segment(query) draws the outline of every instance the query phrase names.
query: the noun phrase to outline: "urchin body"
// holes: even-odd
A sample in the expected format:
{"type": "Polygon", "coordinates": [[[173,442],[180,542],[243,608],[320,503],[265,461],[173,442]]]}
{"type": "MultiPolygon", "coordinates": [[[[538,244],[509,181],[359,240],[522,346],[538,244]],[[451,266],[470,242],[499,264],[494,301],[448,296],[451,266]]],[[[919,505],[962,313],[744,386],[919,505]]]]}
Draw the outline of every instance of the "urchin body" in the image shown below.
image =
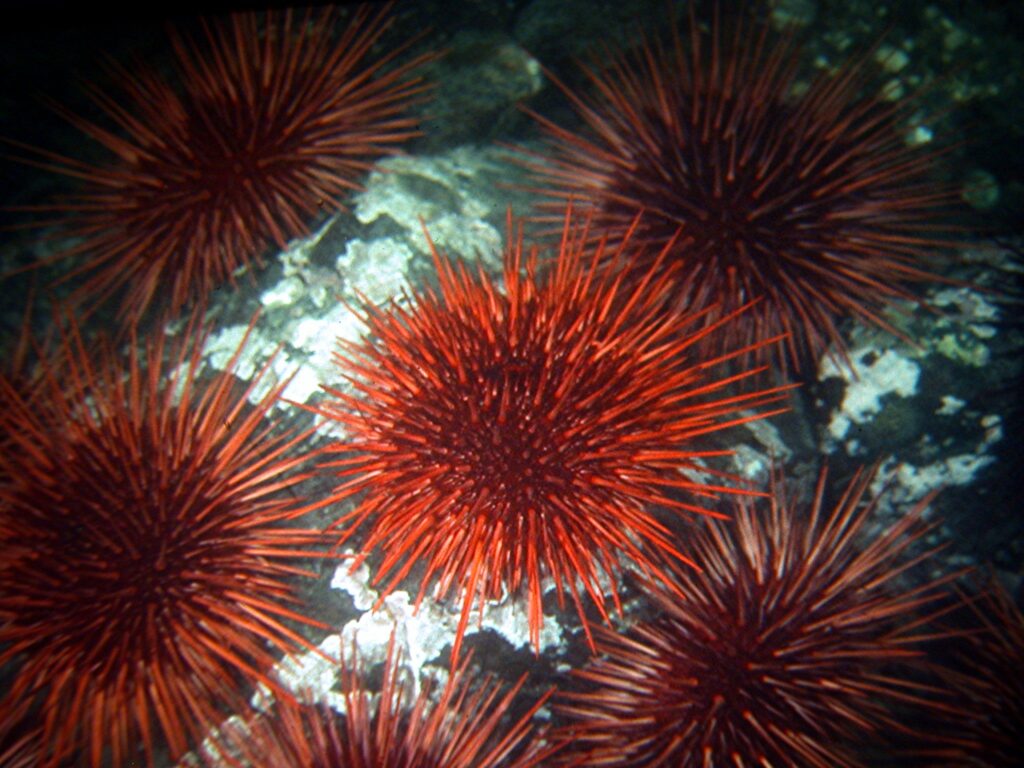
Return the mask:
{"type": "Polygon", "coordinates": [[[53,212],[68,236],[78,241],[61,255],[87,257],[69,276],[84,278],[74,294],[88,310],[117,294],[123,317],[136,321],[166,292],[173,313],[190,301],[206,299],[214,288],[236,281],[238,271],[259,265],[268,245],[284,248],[290,238],[306,233],[309,223],[324,210],[335,211],[379,156],[394,152],[402,141],[417,134],[416,121],[403,113],[422,96],[424,85],[412,72],[430,56],[423,55],[391,66],[408,46],[400,45],[373,61],[369,53],[390,25],[388,5],[378,11],[358,8],[340,33],[336,12],[241,14],[205,25],[205,41],[198,43],[172,31],[177,79],[167,79],[152,69],[111,64],[111,73],[120,90],[114,94],[91,85],[88,90],[107,121],[101,124],[57,106],[55,110],[109,153],[109,162],[89,164],[26,144],[24,161],[78,180],[76,191],[36,210],[53,212]]]}
{"type": "Polygon", "coordinates": [[[220,737],[227,750],[262,768],[500,768],[530,768],[537,766],[558,749],[545,743],[532,732],[531,720],[551,694],[543,695],[513,723],[509,723],[509,710],[526,681],[525,676],[503,693],[497,681],[472,675],[468,668],[468,657],[454,667],[441,690],[427,681],[414,696],[403,681],[403,663],[392,634],[379,691],[371,690],[370,678],[354,647],[351,658],[342,662],[342,711],[336,711],[323,702],[281,700],[252,718],[239,731],[229,727],[220,737]]]}
{"type": "Polygon", "coordinates": [[[902,555],[931,528],[920,520],[923,504],[871,542],[859,539],[877,500],[864,500],[872,476],[867,472],[853,479],[834,510],[823,507],[824,474],[811,509],[802,509],[776,496],[769,511],[743,506],[732,521],[711,523],[692,542],[693,556],[705,566],[702,574],[678,572],[678,594],[649,585],[657,617],[620,635],[602,628],[598,644],[603,656],[576,674],[586,688],[565,694],[558,707],[571,721],[561,734],[574,742],[586,765],[627,766],[811,766],[815,768],[863,766],[859,751],[885,743],[884,737],[906,730],[892,706],[932,708],[928,693],[905,663],[921,655],[920,641],[929,636],[917,612],[935,610],[951,577],[923,581],[920,587],[899,588],[892,582],[915,560],[902,555]]]}
{"type": "Polygon", "coordinates": [[[0,663],[12,663],[13,679],[0,702],[0,719],[22,719],[29,734],[23,750],[37,766],[126,764],[137,760],[140,743],[151,766],[160,747],[178,757],[232,709],[241,706],[244,687],[259,682],[280,689],[268,676],[278,650],[295,651],[308,645],[283,619],[316,625],[297,610],[291,577],[307,574],[294,561],[318,555],[319,533],[286,523],[294,514],[294,500],[278,494],[299,482],[305,455],[294,448],[301,437],[275,431],[263,418],[281,392],[278,386],[251,405],[246,399],[263,376],[257,373],[250,387],[240,387],[233,374],[241,347],[226,370],[204,386],[197,382],[203,338],[193,322],[182,341],[170,351],[161,338],[122,362],[108,344],[98,356],[87,356],[77,331],[68,331],[29,398],[1,380],[2,425],[11,438],[2,458],[5,481],[0,488],[0,663]]]}
{"type": "Polygon", "coordinates": [[[510,235],[502,289],[481,271],[475,274],[435,253],[441,289],[413,294],[408,307],[366,310],[371,340],[339,351],[338,366],[350,372],[356,395],[327,387],[334,399],[319,412],[343,424],[352,437],[335,448],[348,456],[334,463],[345,480],[338,497],[360,496],[354,510],[340,521],[346,541],[365,522],[365,550],[383,549],[379,579],[390,591],[419,561],[426,565],[420,600],[433,584],[439,596],[462,592],[463,606],[456,653],[473,605],[526,592],[532,643],[539,644],[543,582],[551,579],[560,597],[568,591],[581,615],[586,596],[604,614],[603,575],[616,584],[623,560],[652,578],[659,578],[665,560],[683,559],[669,529],[650,509],[656,505],[681,514],[708,512],[694,494],[707,496],[727,489],[696,477],[700,457],[718,452],[701,448],[698,436],[763,415],[754,410],[779,397],[778,389],[723,396],[731,384],[759,372],[747,371],[730,378],[715,376],[716,360],[691,359],[688,352],[695,339],[677,332],[700,317],[662,314],[663,276],[626,288],[614,269],[597,265],[606,257],[616,261],[629,259],[628,241],[615,254],[587,246],[585,230],[572,228],[567,220],[558,258],[548,275],[539,275],[538,254],[510,235]]]}
{"type": "Polygon", "coordinates": [[[944,246],[942,220],[955,196],[929,176],[938,152],[908,146],[903,136],[911,104],[864,96],[866,61],[849,61],[833,76],[818,75],[796,96],[798,49],[789,37],[774,38],[768,28],[740,18],[728,25],[715,18],[707,35],[692,17],[686,40],[677,33],[668,44],[643,40],[635,51],[605,55],[602,65],[586,71],[592,91],[577,94],[560,85],[583,121],[578,133],[535,114],[547,138],[548,152],[541,162],[527,161],[546,200],[538,206],[555,217],[566,199],[592,207],[596,223],[614,233],[624,233],[639,210],[646,214],[635,237],[657,249],[676,237],[677,293],[695,307],[715,303],[724,314],[758,297],[764,300],[738,324],[709,342],[718,350],[781,333],[788,333],[786,354],[772,353],[780,365],[803,369],[834,345],[832,354],[843,356],[842,320],[852,318],[892,330],[881,311],[896,299],[914,300],[912,285],[936,278],[927,268],[931,256],[944,246]]]}

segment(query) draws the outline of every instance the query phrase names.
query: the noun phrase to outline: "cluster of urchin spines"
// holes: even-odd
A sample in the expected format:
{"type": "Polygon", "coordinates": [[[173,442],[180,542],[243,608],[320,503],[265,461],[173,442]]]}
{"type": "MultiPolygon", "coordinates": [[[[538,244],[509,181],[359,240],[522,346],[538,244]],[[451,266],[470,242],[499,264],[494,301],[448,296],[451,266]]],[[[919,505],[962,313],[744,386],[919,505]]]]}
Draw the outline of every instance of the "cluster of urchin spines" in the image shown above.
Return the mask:
{"type": "MultiPolygon", "coordinates": [[[[414,292],[403,312],[367,314],[369,341],[335,356],[342,371],[355,372],[356,396],[327,388],[334,400],[319,408],[320,415],[343,422],[350,437],[335,448],[346,456],[337,463],[341,485],[338,498],[360,497],[346,519],[342,542],[366,524],[369,529],[364,547],[386,552],[377,576],[390,591],[418,558],[426,563],[419,600],[435,579],[441,596],[462,590],[462,612],[453,651],[456,658],[472,609],[510,593],[527,595],[531,642],[539,648],[543,581],[552,578],[560,601],[568,591],[582,618],[584,597],[608,620],[602,579],[620,580],[620,555],[653,579],[663,579],[666,563],[682,559],[667,527],[647,510],[654,503],[677,514],[708,514],[706,506],[675,494],[680,488],[702,497],[735,490],[700,479],[702,451],[694,438],[775,413],[786,386],[769,387],[734,395],[728,386],[761,371],[726,374],[686,353],[697,337],[679,333],[695,320],[682,309],[671,312],[636,288],[625,289],[617,265],[637,257],[628,240],[619,244],[608,266],[593,258],[584,225],[579,230],[568,210],[554,272],[538,271],[538,252],[512,236],[505,255],[504,288],[432,251],[440,280],[439,291],[414,292]]],[[[657,297],[664,279],[653,267],[641,285],[657,297]]]]}
{"type": "Polygon", "coordinates": [[[564,756],[584,755],[584,763],[615,766],[683,764],[697,754],[708,765],[864,766],[858,752],[887,745],[887,739],[911,733],[920,741],[923,734],[900,720],[951,711],[935,686],[923,684],[925,642],[943,633],[933,623],[950,603],[949,583],[963,574],[947,574],[907,586],[896,583],[907,569],[933,555],[935,550],[917,551],[936,526],[923,518],[933,497],[925,498],[882,532],[864,540],[882,494],[870,494],[875,471],[857,471],[832,505],[825,502],[826,473],[823,469],[809,504],[795,504],[780,479],[776,479],[767,505],[740,502],[728,527],[711,521],[693,534],[688,551],[704,566],[701,573],[676,569],[671,590],[648,582],[644,587],[655,607],[652,617],[621,633],[601,629],[598,658],[586,668],[573,673],[583,686],[562,695],[556,706],[569,719],[560,735],[575,746],[564,756]]]}
{"type": "Polygon", "coordinates": [[[525,673],[509,688],[488,676],[479,677],[470,671],[471,654],[454,663],[444,685],[423,684],[417,694],[403,681],[404,661],[392,630],[379,686],[372,682],[368,664],[360,658],[354,635],[351,657],[341,659],[339,713],[324,701],[315,701],[305,697],[278,699],[246,720],[224,729],[214,741],[209,768],[219,768],[222,755],[238,755],[245,763],[270,768],[520,768],[538,768],[562,746],[533,731],[532,719],[550,698],[551,690],[541,695],[511,723],[510,708],[528,679],[525,673]]]}
{"type": "Polygon", "coordinates": [[[66,258],[86,256],[63,280],[80,279],[71,297],[84,315],[106,301],[117,300],[121,319],[132,324],[154,316],[153,308],[164,302],[175,315],[190,303],[200,303],[225,283],[235,284],[239,270],[258,267],[269,244],[284,248],[291,237],[308,234],[308,222],[325,208],[344,210],[343,197],[358,187],[358,178],[371,167],[371,159],[397,152],[400,143],[419,133],[417,120],[407,112],[424,98],[428,87],[418,71],[434,54],[424,53],[395,62],[411,43],[404,43],[375,58],[371,51],[394,21],[389,6],[356,8],[340,36],[336,36],[338,12],[330,7],[297,15],[292,12],[242,13],[204,25],[205,45],[170,30],[176,77],[173,82],[147,67],[136,70],[111,62],[109,68],[120,89],[115,95],[90,84],[87,91],[109,126],[54,104],[55,111],[107,152],[111,161],[91,164],[22,142],[6,140],[22,152],[21,161],[80,181],[75,195],[33,209],[53,216],[76,243],[58,254],[66,258]]]}
{"type": "Polygon", "coordinates": [[[310,454],[300,449],[310,434],[274,433],[264,420],[285,386],[281,382],[250,404],[248,397],[268,373],[266,366],[242,389],[234,373],[248,332],[225,370],[205,385],[197,382],[206,332],[195,319],[172,346],[161,336],[151,337],[123,363],[111,342],[99,340],[96,352],[88,352],[72,317],[53,357],[41,360],[38,380],[26,393],[4,381],[0,391],[0,421],[9,441],[2,456],[0,590],[0,662],[14,664],[18,672],[0,702],[2,719],[19,720],[27,714],[26,702],[35,702],[45,715],[25,750],[31,762],[50,767],[75,756],[94,768],[107,759],[123,765],[141,740],[151,764],[153,735],[159,732],[170,750],[180,755],[221,719],[222,708],[241,706],[235,679],[249,677],[281,690],[266,674],[277,659],[271,648],[293,653],[310,647],[283,619],[323,626],[293,609],[293,577],[307,573],[294,563],[322,556],[323,532],[294,526],[297,506],[278,492],[296,486],[310,454]]]}
{"type": "Polygon", "coordinates": [[[958,203],[958,193],[930,178],[939,151],[909,145],[903,134],[915,100],[884,101],[880,96],[862,94],[868,83],[869,53],[846,63],[839,74],[814,76],[799,97],[794,97],[800,51],[791,34],[775,39],[768,26],[741,14],[728,25],[716,17],[704,32],[691,7],[689,38],[676,34],[668,44],[641,38],[635,50],[608,52],[583,70],[591,89],[578,93],[554,78],[584,125],[574,131],[532,111],[546,142],[544,151],[527,151],[520,161],[531,171],[543,218],[557,220],[567,200],[589,207],[599,229],[614,238],[632,229],[637,212],[646,213],[633,238],[657,251],[672,240],[677,295],[696,306],[716,305],[725,314],[755,298],[762,299],[745,321],[708,340],[708,355],[781,333],[789,336],[782,347],[758,350],[755,357],[800,375],[825,353],[846,362],[842,323],[849,318],[894,332],[883,311],[895,301],[916,301],[913,286],[941,279],[927,267],[958,227],[940,222],[958,203]]]}

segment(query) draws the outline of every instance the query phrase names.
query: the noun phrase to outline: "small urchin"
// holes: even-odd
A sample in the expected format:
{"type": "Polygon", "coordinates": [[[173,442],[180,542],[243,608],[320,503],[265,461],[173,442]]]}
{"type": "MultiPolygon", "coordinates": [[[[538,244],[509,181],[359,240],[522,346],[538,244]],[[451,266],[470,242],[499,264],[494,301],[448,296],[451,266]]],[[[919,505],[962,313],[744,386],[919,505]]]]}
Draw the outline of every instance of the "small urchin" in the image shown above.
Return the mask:
{"type": "Polygon", "coordinates": [[[269,363],[243,383],[235,376],[248,332],[224,371],[212,375],[201,372],[205,329],[194,319],[177,343],[157,334],[122,358],[108,342],[91,354],[71,318],[52,356],[41,361],[38,381],[28,396],[0,377],[0,424],[7,437],[0,460],[0,663],[6,670],[6,689],[0,697],[0,753],[38,767],[152,764],[164,749],[177,758],[234,708],[243,708],[245,686],[260,683],[281,690],[268,673],[280,654],[310,648],[294,623],[322,626],[302,613],[293,580],[313,574],[301,567],[302,559],[324,557],[322,533],[298,526],[295,491],[310,455],[301,448],[309,434],[285,431],[265,419],[287,382],[268,386],[269,363]]]}
{"type": "MultiPolygon", "coordinates": [[[[328,501],[353,498],[356,506],[337,521],[343,543],[365,528],[361,549],[383,553],[375,583],[384,583],[383,595],[394,589],[419,563],[423,566],[417,606],[429,592],[442,599],[454,594],[463,604],[452,653],[457,656],[473,607],[525,593],[531,644],[538,649],[546,579],[554,585],[560,606],[567,592],[582,619],[586,597],[606,621],[606,578],[615,607],[622,560],[655,580],[661,579],[665,562],[684,560],[674,534],[656,508],[669,515],[708,514],[703,502],[719,492],[743,492],[700,461],[729,452],[705,443],[707,434],[766,416],[786,387],[735,393],[732,385],[763,372],[763,368],[723,373],[724,364],[750,350],[738,349],[714,359],[692,356],[694,343],[736,321],[734,313],[705,328],[701,312],[666,311],[662,297],[669,277],[654,265],[645,279],[626,285],[617,269],[638,257],[628,238],[613,249],[591,242],[586,222],[575,222],[567,209],[562,240],[548,271],[542,271],[538,247],[528,247],[510,219],[502,282],[443,256],[431,245],[439,287],[421,289],[388,306],[363,309],[368,339],[358,344],[341,341],[335,363],[354,389],[323,386],[329,398],[316,409],[323,417],[340,425],[348,435],[329,450],[341,456],[327,464],[345,481],[328,501]]],[[[778,341],[764,338],[755,347],[778,341]]]]}
{"type": "Polygon", "coordinates": [[[882,311],[897,300],[915,300],[913,284],[937,279],[929,268],[955,228],[947,219],[957,196],[930,173],[943,151],[909,145],[906,126],[916,103],[913,98],[891,101],[861,94],[868,82],[869,54],[845,63],[834,75],[818,74],[797,93],[799,51],[792,34],[774,35],[766,23],[749,21],[743,12],[729,23],[720,20],[717,3],[709,32],[703,31],[691,4],[688,36],[676,30],[669,41],[642,39],[634,50],[607,53],[585,73],[591,89],[577,92],[555,80],[580,118],[581,130],[569,129],[531,111],[543,132],[545,148],[522,158],[535,177],[531,191],[543,198],[538,208],[556,221],[566,200],[592,208],[596,226],[614,235],[626,232],[638,211],[646,212],[634,240],[651,244],[653,253],[676,237],[671,260],[679,266],[675,292],[690,305],[718,304],[709,321],[757,298],[764,299],[726,332],[709,340],[720,351],[780,333],[788,334],[786,345],[769,351],[778,365],[803,373],[826,351],[844,361],[843,320],[850,318],[897,332],[882,311]]]}
{"type": "Polygon", "coordinates": [[[914,551],[935,526],[923,520],[929,496],[876,536],[868,533],[882,496],[868,494],[875,473],[858,471],[833,505],[826,503],[826,473],[822,471],[809,508],[786,498],[782,483],[776,481],[768,509],[743,501],[730,521],[712,521],[689,541],[688,552],[703,565],[703,573],[676,570],[674,591],[647,583],[652,617],[620,634],[599,626],[598,659],[574,674],[581,686],[562,695],[555,708],[568,720],[557,735],[574,743],[568,764],[650,768],[679,765],[798,768],[854,768],[867,765],[856,750],[885,745],[885,736],[909,732],[898,707],[930,712],[943,706],[912,668],[918,662],[923,670],[923,642],[939,632],[926,622],[942,610],[948,582],[958,575],[901,581],[935,550],[914,551]]]}
{"type": "Polygon", "coordinates": [[[122,318],[138,320],[154,302],[165,302],[173,313],[226,283],[234,283],[241,268],[258,266],[270,243],[282,249],[290,238],[307,233],[308,224],[324,210],[334,212],[380,156],[396,152],[401,142],[418,134],[416,119],[406,113],[424,94],[425,84],[414,70],[431,57],[428,53],[401,60],[410,43],[403,43],[374,58],[373,51],[392,24],[390,4],[375,10],[359,6],[340,32],[337,11],[244,13],[203,23],[205,39],[199,43],[172,29],[170,37],[175,57],[175,77],[169,79],[147,64],[132,68],[112,61],[110,71],[118,87],[103,89],[91,83],[86,88],[104,118],[100,123],[55,104],[55,110],[107,153],[108,161],[87,162],[14,141],[23,153],[16,159],[77,180],[79,189],[34,209],[51,217],[74,243],[51,258],[80,257],[78,264],[63,280],[81,279],[71,296],[87,310],[117,295],[122,318]]]}

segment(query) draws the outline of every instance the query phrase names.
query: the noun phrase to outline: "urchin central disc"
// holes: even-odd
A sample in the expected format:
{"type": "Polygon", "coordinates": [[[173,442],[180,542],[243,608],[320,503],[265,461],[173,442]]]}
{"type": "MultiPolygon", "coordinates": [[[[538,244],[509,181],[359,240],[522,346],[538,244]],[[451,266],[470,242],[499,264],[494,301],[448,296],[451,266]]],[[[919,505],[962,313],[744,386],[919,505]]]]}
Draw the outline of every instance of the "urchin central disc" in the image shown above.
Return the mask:
{"type": "Polygon", "coordinates": [[[514,498],[534,496],[547,487],[564,479],[565,470],[558,458],[555,436],[532,420],[528,421],[517,415],[514,419],[501,420],[494,418],[475,424],[465,424],[451,435],[450,454],[452,465],[480,495],[484,493],[510,501],[514,498]]]}

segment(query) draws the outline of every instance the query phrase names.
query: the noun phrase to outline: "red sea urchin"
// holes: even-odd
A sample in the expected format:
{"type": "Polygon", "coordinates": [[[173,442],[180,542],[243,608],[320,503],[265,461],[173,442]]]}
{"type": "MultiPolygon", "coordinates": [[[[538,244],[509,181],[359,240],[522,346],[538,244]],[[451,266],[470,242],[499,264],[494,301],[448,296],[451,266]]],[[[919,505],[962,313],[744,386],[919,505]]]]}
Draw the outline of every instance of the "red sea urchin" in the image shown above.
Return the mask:
{"type": "Polygon", "coordinates": [[[676,291],[692,306],[719,305],[709,322],[760,296],[764,301],[710,341],[719,351],[781,333],[790,334],[787,346],[778,350],[778,364],[803,370],[831,346],[841,359],[845,350],[838,323],[848,316],[894,331],[880,313],[894,299],[913,299],[910,284],[937,279],[922,266],[927,255],[941,247],[939,214],[952,203],[953,194],[928,178],[937,153],[908,147],[902,132],[911,102],[859,97],[866,80],[867,57],[849,63],[834,76],[817,76],[800,96],[794,95],[797,49],[789,34],[774,42],[766,24],[758,31],[740,17],[728,35],[715,14],[709,42],[700,30],[691,5],[689,51],[677,32],[669,46],[644,40],[637,51],[603,56],[601,66],[585,71],[595,90],[589,95],[576,94],[556,81],[582,119],[588,133],[580,135],[534,114],[547,138],[548,153],[534,161],[525,160],[541,187],[531,190],[550,199],[540,206],[556,219],[565,200],[592,205],[595,228],[624,233],[640,209],[646,213],[635,239],[659,249],[682,229],[671,257],[679,266],[676,291]]]}
{"type": "Polygon", "coordinates": [[[258,263],[269,242],[283,248],[289,238],[302,233],[321,207],[341,208],[340,197],[354,188],[375,157],[392,152],[398,143],[418,133],[414,119],[401,115],[426,89],[411,73],[428,55],[394,63],[407,46],[399,46],[372,63],[365,60],[388,26],[389,5],[375,12],[359,7],[345,30],[335,39],[336,12],[327,7],[318,15],[268,12],[262,24],[256,14],[239,14],[205,25],[206,46],[194,44],[175,32],[171,38],[177,62],[178,83],[167,82],[145,66],[138,71],[111,64],[112,74],[124,88],[117,97],[90,85],[90,95],[112,125],[104,126],[57,106],[56,111],[111,153],[109,164],[95,165],[18,143],[29,155],[22,160],[80,181],[80,192],[33,210],[52,213],[77,244],[57,256],[83,255],[86,259],[68,277],[86,276],[74,296],[93,305],[126,288],[121,315],[136,320],[163,291],[167,293],[172,312],[234,277],[237,269],[258,263]]]}
{"type": "Polygon", "coordinates": [[[277,688],[266,673],[275,661],[272,646],[292,652],[308,645],[285,621],[319,624],[298,614],[289,578],[308,573],[288,561],[319,556],[322,534],[290,525],[297,500],[280,496],[304,477],[298,470],[308,457],[294,450],[309,434],[290,435],[264,421],[284,384],[249,402],[256,388],[265,384],[266,367],[242,387],[234,374],[244,340],[225,371],[200,384],[201,352],[205,336],[192,324],[181,343],[171,350],[160,335],[123,364],[108,344],[98,356],[89,357],[74,326],[63,335],[59,365],[45,363],[30,400],[0,378],[0,423],[9,440],[0,456],[4,481],[0,486],[0,665],[6,665],[9,684],[0,701],[0,734],[17,721],[8,745],[35,766],[129,764],[142,743],[150,765],[161,740],[175,757],[221,718],[225,707],[244,706],[239,691],[247,680],[277,688]]]}
{"type": "Polygon", "coordinates": [[[675,585],[682,596],[648,585],[658,617],[621,635],[601,627],[598,648],[604,656],[577,674],[589,689],[565,694],[558,708],[573,721],[560,735],[577,745],[574,758],[589,766],[704,766],[832,768],[863,766],[851,747],[869,748],[883,732],[907,731],[889,705],[932,706],[923,688],[899,665],[919,655],[918,643],[931,635],[918,612],[934,612],[954,574],[915,586],[897,585],[905,573],[932,553],[904,556],[933,527],[921,520],[928,498],[879,535],[863,541],[879,497],[864,501],[873,473],[860,473],[852,479],[834,508],[825,508],[825,472],[821,474],[810,510],[788,502],[777,485],[768,511],[742,503],[734,520],[721,524],[714,520],[690,541],[692,554],[706,568],[702,574],[679,571],[675,585]]]}
{"type": "Polygon", "coordinates": [[[541,765],[557,748],[531,736],[531,720],[551,694],[543,695],[511,725],[503,726],[505,716],[526,680],[525,675],[503,695],[499,696],[500,686],[490,679],[478,680],[467,672],[469,657],[453,670],[439,695],[426,683],[414,699],[402,681],[402,668],[392,638],[378,695],[368,689],[369,680],[357,657],[344,668],[339,697],[345,714],[333,711],[326,703],[315,704],[281,700],[240,729],[226,729],[217,751],[238,756],[244,764],[266,768],[500,768],[528,768],[541,765]]]}
{"type": "Polygon", "coordinates": [[[350,436],[333,448],[343,456],[332,463],[345,482],[335,492],[338,499],[360,496],[355,508],[339,520],[345,542],[366,522],[365,552],[380,548],[384,557],[375,580],[391,592],[418,562],[426,564],[417,605],[435,580],[437,596],[460,595],[462,611],[452,653],[457,657],[472,607],[519,591],[527,594],[531,642],[539,647],[544,578],[554,581],[560,605],[567,589],[582,619],[584,612],[578,582],[606,621],[602,574],[617,584],[622,555],[649,578],[661,579],[665,561],[683,559],[668,528],[647,508],[655,504],[679,514],[709,511],[675,492],[707,497],[721,491],[743,493],[698,478],[700,457],[723,454],[699,445],[701,435],[770,415],[748,411],[778,400],[784,387],[740,394],[722,393],[763,369],[716,377],[715,368],[748,350],[736,350],[716,359],[693,359],[689,352],[700,338],[723,331],[734,315],[691,334],[685,330],[702,323],[703,315],[664,310],[662,295],[669,274],[657,268],[628,288],[613,270],[637,257],[627,236],[613,252],[603,242],[588,246],[588,226],[573,226],[568,210],[558,257],[547,277],[538,274],[538,248],[525,248],[510,219],[502,292],[486,274],[453,264],[431,247],[441,287],[414,292],[406,305],[364,309],[370,340],[358,345],[343,344],[335,360],[357,393],[324,387],[333,398],[318,408],[322,415],[341,424],[350,436]]]}

